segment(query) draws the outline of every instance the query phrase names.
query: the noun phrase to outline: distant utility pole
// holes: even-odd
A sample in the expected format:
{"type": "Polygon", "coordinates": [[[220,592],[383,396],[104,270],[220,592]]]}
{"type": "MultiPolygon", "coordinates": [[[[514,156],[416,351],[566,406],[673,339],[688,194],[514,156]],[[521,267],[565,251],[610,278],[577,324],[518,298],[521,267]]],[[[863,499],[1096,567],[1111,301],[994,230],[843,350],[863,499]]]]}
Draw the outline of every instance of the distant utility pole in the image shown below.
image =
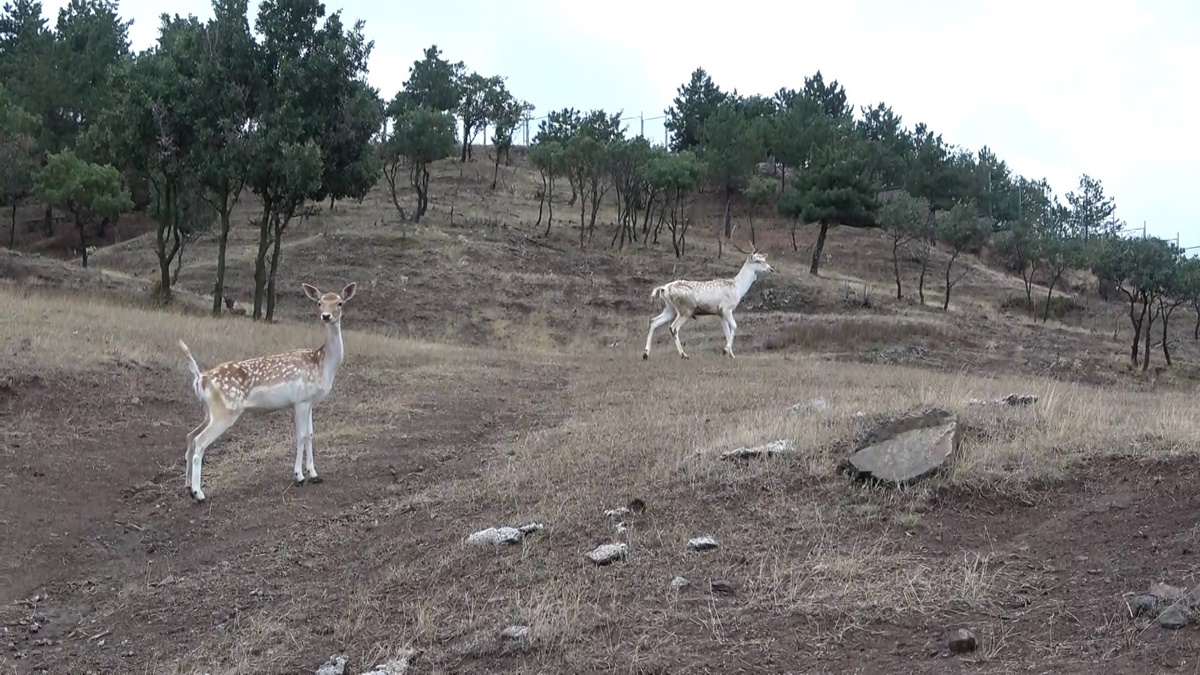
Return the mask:
{"type": "Polygon", "coordinates": [[[639,137],[644,138],[644,112],[639,112],[639,120],[640,126],[639,137]]]}

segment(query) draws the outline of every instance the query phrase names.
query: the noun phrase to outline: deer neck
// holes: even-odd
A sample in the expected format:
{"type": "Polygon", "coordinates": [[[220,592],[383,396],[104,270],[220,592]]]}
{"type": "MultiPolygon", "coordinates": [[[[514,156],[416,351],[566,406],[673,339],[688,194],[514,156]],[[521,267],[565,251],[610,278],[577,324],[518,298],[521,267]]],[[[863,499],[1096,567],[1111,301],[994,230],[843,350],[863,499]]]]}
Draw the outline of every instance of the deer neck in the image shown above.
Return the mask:
{"type": "Polygon", "coordinates": [[[736,291],[736,297],[740,300],[749,290],[756,279],[757,273],[745,264],[734,278],[734,284],[736,291]]]}
{"type": "Polygon", "coordinates": [[[343,341],[340,323],[329,323],[326,328],[326,339],[322,349],[321,365],[323,380],[331,385],[343,358],[343,341]]]}

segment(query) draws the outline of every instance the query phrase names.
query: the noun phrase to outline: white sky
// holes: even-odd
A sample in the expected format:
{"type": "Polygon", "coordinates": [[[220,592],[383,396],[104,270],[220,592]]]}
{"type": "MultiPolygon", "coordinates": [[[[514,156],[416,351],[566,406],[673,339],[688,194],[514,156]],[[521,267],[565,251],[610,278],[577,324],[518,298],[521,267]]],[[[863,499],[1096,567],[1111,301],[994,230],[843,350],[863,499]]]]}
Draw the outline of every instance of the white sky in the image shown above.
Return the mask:
{"type": "MultiPolygon", "coordinates": [[[[1183,246],[1200,245],[1200,200],[1190,196],[1198,177],[1193,162],[1200,153],[1200,134],[1192,124],[1200,104],[1200,7],[1185,0],[1095,3],[1078,0],[838,0],[834,2],[745,0],[710,5],[683,1],[475,0],[423,3],[394,0],[326,1],[329,12],[342,8],[346,24],[364,18],[368,38],[375,41],[369,80],[389,99],[407,78],[409,66],[434,42],[449,60],[461,60],[483,75],[506,75],[511,92],[536,105],[535,117],[559,108],[625,110],[630,133],[639,132],[638,114],[658,119],[695,67],[704,67],[722,89],[769,95],[781,87],[802,88],[804,77],[818,71],[843,85],[854,107],[884,101],[910,126],[923,121],[948,142],[976,150],[986,144],[1017,172],[1035,179],[1046,177],[1059,195],[1075,188],[1082,172],[1100,179],[1117,204],[1118,217],[1161,237],[1180,235],[1183,246]]],[[[120,0],[121,16],[134,20],[130,40],[139,51],[156,41],[161,12],[212,16],[208,0],[120,0]]],[[[647,137],[662,142],[662,119],[644,121],[647,137]]],[[[67,0],[42,0],[51,25],[67,0]]]]}

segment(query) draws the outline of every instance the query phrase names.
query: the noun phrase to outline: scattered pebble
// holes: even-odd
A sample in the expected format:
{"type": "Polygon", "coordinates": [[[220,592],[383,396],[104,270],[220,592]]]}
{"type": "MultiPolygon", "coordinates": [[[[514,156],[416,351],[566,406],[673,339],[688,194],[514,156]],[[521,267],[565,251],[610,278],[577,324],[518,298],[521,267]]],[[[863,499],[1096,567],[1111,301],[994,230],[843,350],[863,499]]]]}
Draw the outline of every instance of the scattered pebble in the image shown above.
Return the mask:
{"type": "Polygon", "coordinates": [[[736,594],[736,590],[732,583],[726,580],[715,580],[711,582],[711,589],[714,594],[734,595],[736,594]]]}
{"type": "Polygon", "coordinates": [[[500,634],[501,638],[506,640],[515,641],[523,640],[529,637],[531,630],[530,626],[520,625],[512,625],[502,630],[500,634]]]}
{"type": "Polygon", "coordinates": [[[1172,630],[1184,628],[1190,624],[1192,619],[1192,612],[1188,608],[1181,604],[1172,604],[1165,609],[1157,618],[1158,623],[1162,628],[1172,630]]]}
{"type": "Polygon", "coordinates": [[[690,586],[690,581],[682,576],[675,576],[671,582],[671,586],[677,589],[681,589],[690,586]]]}
{"type": "Polygon", "coordinates": [[[607,565],[626,556],[627,546],[625,543],[603,544],[587,554],[588,558],[598,565],[607,565]]]}
{"type": "Polygon", "coordinates": [[[969,631],[961,628],[949,632],[946,636],[947,645],[951,652],[958,654],[964,654],[974,652],[977,647],[977,642],[975,636],[969,631]]]}
{"type": "Polygon", "coordinates": [[[817,397],[807,401],[801,402],[794,405],[789,408],[788,413],[788,417],[797,417],[812,412],[821,412],[829,410],[830,406],[829,402],[823,397],[817,397]]]}
{"type": "Polygon", "coordinates": [[[325,663],[318,668],[316,675],[343,675],[348,662],[348,657],[345,655],[332,655],[325,663]]]}
{"type": "Polygon", "coordinates": [[[403,650],[397,657],[383,664],[377,665],[369,671],[361,674],[364,675],[407,675],[412,661],[420,652],[415,649],[409,648],[403,650]]]}
{"type": "Polygon", "coordinates": [[[718,547],[718,543],[714,538],[707,536],[694,538],[689,540],[687,546],[690,551],[703,551],[716,549],[718,547]]]}
{"type": "Polygon", "coordinates": [[[473,533],[466,538],[466,544],[472,546],[511,544],[519,543],[527,535],[543,530],[544,526],[540,523],[530,523],[515,527],[492,527],[473,533]]]}
{"type": "Polygon", "coordinates": [[[752,447],[742,447],[722,452],[718,457],[722,460],[738,460],[794,453],[796,449],[794,443],[787,439],[779,439],[763,445],[752,447]]]}

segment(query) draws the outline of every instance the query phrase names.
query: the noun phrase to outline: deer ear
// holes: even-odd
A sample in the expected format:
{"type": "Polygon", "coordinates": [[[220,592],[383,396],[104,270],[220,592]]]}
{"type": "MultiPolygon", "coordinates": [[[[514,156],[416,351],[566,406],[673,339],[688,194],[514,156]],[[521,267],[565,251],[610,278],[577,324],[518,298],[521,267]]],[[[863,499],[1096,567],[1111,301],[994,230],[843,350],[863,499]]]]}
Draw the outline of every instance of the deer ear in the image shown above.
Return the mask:
{"type": "Polygon", "coordinates": [[[355,281],[345,286],[342,292],[342,300],[346,301],[352,298],[355,294],[357,285],[355,281]]]}
{"type": "Polygon", "coordinates": [[[305,282],[302,286],[305,293],[309,299],[315,302],[319,302],[322,294],[316,287],[306,283],[305,282]]]}

